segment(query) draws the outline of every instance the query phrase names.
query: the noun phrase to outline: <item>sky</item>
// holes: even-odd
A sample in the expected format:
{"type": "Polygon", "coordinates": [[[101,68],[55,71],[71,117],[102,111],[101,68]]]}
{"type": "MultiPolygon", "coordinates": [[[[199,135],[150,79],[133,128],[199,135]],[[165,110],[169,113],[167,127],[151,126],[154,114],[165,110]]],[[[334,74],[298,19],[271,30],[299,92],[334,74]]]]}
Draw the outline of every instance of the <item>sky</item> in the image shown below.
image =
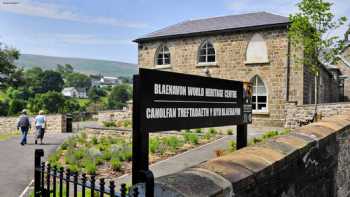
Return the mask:
{"type": "MultiPolygon", "coordinates": [[[[96,59],[115,60],[133,63],[137,63],[137,44],[132,42],[136,38],[164,27],[186,20],[245,13],[260,11],[265,11],[285,16],[297,12],[296,4],[298,0],[0,0],[0,42],[16,48],[22,53],[67,57],[78,57],[96,59]]],[[[328,0],[334,4],[333,11],[337,17],[346,16],[350,21],[350,5],[347,0],[328,0]]],[[[342,36],[348,27],[347,25],[332,33],[342,36]]]]}

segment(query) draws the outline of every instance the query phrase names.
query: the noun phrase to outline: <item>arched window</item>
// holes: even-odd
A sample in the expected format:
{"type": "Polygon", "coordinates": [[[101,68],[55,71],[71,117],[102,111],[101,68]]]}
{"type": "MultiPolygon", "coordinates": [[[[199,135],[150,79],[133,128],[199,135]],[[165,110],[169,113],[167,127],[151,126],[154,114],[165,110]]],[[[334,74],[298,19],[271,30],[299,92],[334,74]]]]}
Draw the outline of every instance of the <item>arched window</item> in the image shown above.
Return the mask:
{"type": "Polygon", "coordinates": [[[247,47],[246,56],[246,63],[267,63],[268,61],[268,54],[267,47],[266,43],[264,39],[260,34],[256,33],[257,34],[254,34],[249,43],[247,47]]]}
{"type": "Polygon", "coordinates": [[[264,83],[259,76],[254,76],[251,80],[251,82],[253,86],[253,94],[252,99],[253,111],[258,112],[267,112],[268,102],[267,97],[268,95],[267,90],[264,83]]]}
{"type": "Polygon", "coordinates": [[[157,51],[156,60],[156,65],[169,65],[170,63],[170,53],[169,49],[165,45],[161,45],[158,49],[157,51]]]}
{"type": "Polygon", "coordinates": [[[215,50],[213,46],[209,41],[206,41],[202,43],[199,49],[198,60],[199,63],[212,63],[216,61],[215,56],[215,50]]]}

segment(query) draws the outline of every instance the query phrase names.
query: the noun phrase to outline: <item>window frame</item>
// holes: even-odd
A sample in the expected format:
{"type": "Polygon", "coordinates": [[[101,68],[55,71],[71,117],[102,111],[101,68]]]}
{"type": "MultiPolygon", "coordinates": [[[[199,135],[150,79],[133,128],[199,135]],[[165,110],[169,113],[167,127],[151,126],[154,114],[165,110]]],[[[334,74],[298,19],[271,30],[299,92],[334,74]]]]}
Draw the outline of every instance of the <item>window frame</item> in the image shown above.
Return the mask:
{"type": "Polygon", "coordinates": [[[269,102],[268,97],[268,91],[267,87],[265,83],[260,76],[256,75],[249,81],[253,84],[252,85],[253,92],[252,99],[253,113],[257,114],[261,113],[264,114],[268,113],[268,106],[269,102]],[[259,101],[258,97],[265,97],[266,101],[264,102],[259,102],[258,99],[259,101]],[[260,92],[259,94],[259,88],[264,88],[265,91],[263,96],[260,92]],[[259,104],[262,104],[266,106],[265,109],[258,109],[259,104]],[[261,84],[259,84],[259,83],[259,78],[261,82],[261,84]],[[255,96],[255,101],[254,99],[255,96]]]}
{"type": "Polygon", "coordinates": [[[216,51],[214,46],[213,43],[208,40],[206,40],[202,42],[198,49],[197,58],[197,63],[199,66],[206,65],[216,65],[216,51]],[[209,59],[209,57],[214,57],[214,61],[208,61],[209,59]],[[213,49],[214,54],[209,53],[210,48],[211,49],[213,49]],[[205,50],[205,54],[203,56],[201,53],[203,49],[205,50]],[[201,57],[204,57],[205,59],[205,61],[201,61],[201,57]],[[208,45],[211,45],[211,47],[208,47],[208,45]]]}
{"type": "Polygon", "coordinates": [[[167,46],[163,44],[159,46],[155,55],[155,67],[158,68],[166,68],[170,67],[171,63],[171,55],[169,47],[167,47],[167,46]],[[167,54],[169,55],[169,63],[166,63],[166,59],[168,59],[164,56],[167,54]],[[162,64],[159,64],[158,60],[161,60],[162,64]],[[160,59],[159,56],[162,55],[162,56],[160,59]]]}

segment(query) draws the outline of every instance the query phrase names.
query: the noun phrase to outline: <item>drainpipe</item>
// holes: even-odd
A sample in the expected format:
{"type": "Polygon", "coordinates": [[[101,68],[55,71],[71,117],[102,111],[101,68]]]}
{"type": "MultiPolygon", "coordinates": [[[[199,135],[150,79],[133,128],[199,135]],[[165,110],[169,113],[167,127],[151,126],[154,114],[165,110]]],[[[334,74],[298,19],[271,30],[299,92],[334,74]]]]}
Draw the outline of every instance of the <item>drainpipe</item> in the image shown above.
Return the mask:
{"type": "Polygon", "coordinates": [[[287,55],[287,67],[286,76],[287,74],[286,79],[286,100],[288,103],[289,99],[289,95],[290,81],[290,62],[291,45],[289,36],[288,35],[288,40],[287,55]]]}

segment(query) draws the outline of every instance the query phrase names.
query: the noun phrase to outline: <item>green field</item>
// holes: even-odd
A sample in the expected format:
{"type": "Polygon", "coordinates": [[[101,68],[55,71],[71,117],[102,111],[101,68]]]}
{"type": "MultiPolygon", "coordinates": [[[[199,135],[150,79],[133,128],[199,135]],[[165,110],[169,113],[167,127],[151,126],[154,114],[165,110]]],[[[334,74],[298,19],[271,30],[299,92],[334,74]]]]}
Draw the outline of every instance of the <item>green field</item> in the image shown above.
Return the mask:
{"type": "Polygon", "coordinates": [[[44,69],[55,69],[58,64],[64,65],[65,64],[70,64],[74,67],[75,71],[80,72],[86,74],[101,74],[105,76],[124,76],[129,77],[136,73],[137,73],[137,65],[129,63],[115,61],[99,60],[93,59],[75,58],[57,57],[37,55],[25,54],[21,54],[20,58],[16,61],[16,65],[25,69],[35,67],[40,67],[44,69]]]}

